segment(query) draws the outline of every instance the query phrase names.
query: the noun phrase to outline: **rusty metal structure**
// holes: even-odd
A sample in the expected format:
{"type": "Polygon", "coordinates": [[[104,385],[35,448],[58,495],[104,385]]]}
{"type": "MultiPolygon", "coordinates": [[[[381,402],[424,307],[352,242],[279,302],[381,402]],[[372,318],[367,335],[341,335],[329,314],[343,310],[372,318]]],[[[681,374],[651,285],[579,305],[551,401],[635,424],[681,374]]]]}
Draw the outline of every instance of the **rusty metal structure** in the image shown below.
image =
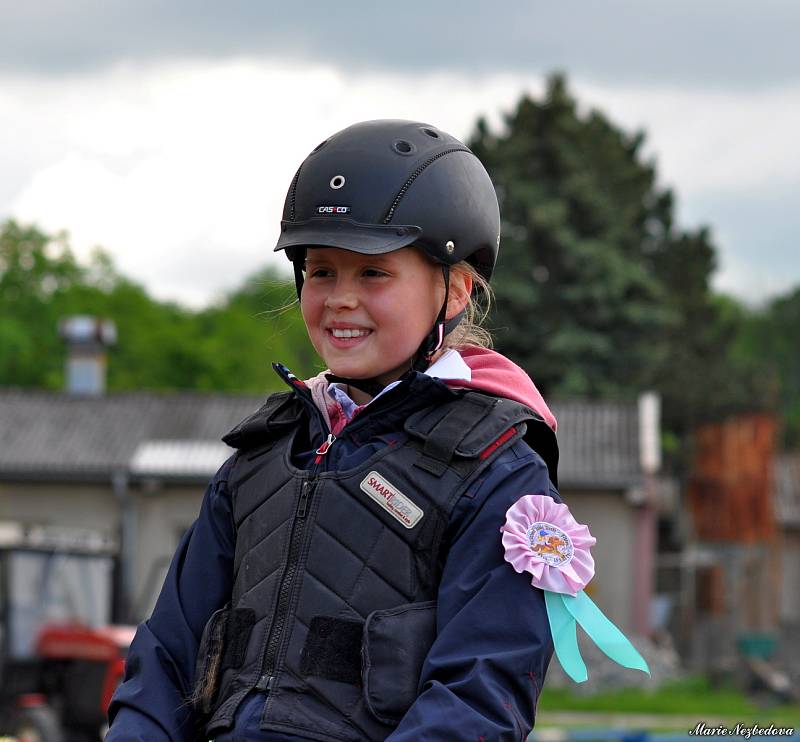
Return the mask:
{"type": "Polygon", "coordinates": [[[742,415],[699,427],[693,436],[694,454],[686,495],[690,518],[692,550],[694,556],[691,658],[696,666],[724,671],[735,665],[741,657],[769,657],[774,647],[774,638],[779,622],[781,556],[774,507],[774,465],[778,440],[778,425],[774,416],[762,413],[742,415]]]}
{"type": "Polygon", "coordinates": [[[773,470],[777,439],[777,425],[774,417],[766,414],[752,414],[702,426],[696,430],[694,437],[694,458],[688,489],[688,502],[691,509],[694,534],[698,541],[711,543],[756,544],[774,539],[776,530],[772,499],[774,489],[773,470]]]}

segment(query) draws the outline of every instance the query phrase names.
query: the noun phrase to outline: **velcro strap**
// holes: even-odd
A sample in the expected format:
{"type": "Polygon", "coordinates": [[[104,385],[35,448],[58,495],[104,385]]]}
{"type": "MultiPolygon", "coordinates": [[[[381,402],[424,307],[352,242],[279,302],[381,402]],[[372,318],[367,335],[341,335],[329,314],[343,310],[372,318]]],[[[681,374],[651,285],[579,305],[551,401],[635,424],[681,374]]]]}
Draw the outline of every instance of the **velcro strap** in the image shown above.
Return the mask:
{"type": "Polygon", "coordinates": [[[249,608],[237,608],[232,610],[226,628],[225,651],[221,666],[226,668],[239,667],[243,662],[247,645],[256,620],[255,611],[249,608]]]}
{"type": "Polygon", "coordinates": [[[363,621],[324,616],[314,616],[311,621],[301,656],[300,668],[301,674],[319,676],[346,683],[358,683],[361,678],[361,654],[363,621]]]}

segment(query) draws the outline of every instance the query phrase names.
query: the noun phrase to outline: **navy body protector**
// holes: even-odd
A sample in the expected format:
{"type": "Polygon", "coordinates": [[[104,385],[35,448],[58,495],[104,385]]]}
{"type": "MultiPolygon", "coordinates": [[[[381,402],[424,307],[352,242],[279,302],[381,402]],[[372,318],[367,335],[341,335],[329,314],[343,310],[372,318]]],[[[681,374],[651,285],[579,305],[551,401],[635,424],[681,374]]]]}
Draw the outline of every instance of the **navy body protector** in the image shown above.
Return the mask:
{"type": "Polygon", "coordinates": [[[239,704],[253,690],[268,692],[260,727],[321,740],[385,740],[417,696],[422,663],[435,637],[436,595],[447,548],[444,537],[455,502],[503,449],[522,437],[535,444],[555,479],[557,449],[553,432],[532,409],[510,400],[464,390],[451,390],[421,375],[409,381],[404,394],[430,400],[435,386],[433,403],[415,409],[396,426],[405,433],[373,452],[359,467],[346,470],[322,470],[323,444],[310,471],[295,467],[291,460],[298,433],[308,429],[308,406],[293,392],[273,394],[264,406],[224,437],[238,452],[229,480],[237,535],[231,603],[213,615],[206,626],[198,655],[195,706],[206,719],[209,737],[231,727],[239,704]]]}

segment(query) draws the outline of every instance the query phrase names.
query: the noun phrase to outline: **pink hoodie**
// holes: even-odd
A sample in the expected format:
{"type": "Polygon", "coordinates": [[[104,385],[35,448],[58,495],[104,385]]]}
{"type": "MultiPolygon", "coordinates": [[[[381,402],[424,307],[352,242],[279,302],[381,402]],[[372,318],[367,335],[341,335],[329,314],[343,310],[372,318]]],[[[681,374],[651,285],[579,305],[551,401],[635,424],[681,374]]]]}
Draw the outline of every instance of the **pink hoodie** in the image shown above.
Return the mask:
{"type": "Polygon", "coordinates": [[[472,372],[471,381],[459,380],[444,380],[447,385],[456,388],[468,388],[511,399],[526,405],[538,413],[555,432],[557,428],[557,421],[530,377],[518,366],[501,354],[489,349],[470,346],[465,348],[459,349],[459,353],[472,372]]]}
{"type": "MultiPolygon", "coordinates": [[[[474,389],[498,396],[508,398],[526,405],[539,413],[555,433],[557,426],[556,419],[531,379],[522,369],[504,356],[490,349],[474,347],[459,349],[460,355],[471,370],[471,381],[452,379],[443,380],[449,387],[474,389]]],[[[348,421],[340,404],[327,395],[328,382],[323,376],[330,371],[325,371],[305,382],[310,388],[315,403],[321,411],[334,435],[338,435],[348,421]]],[[[356,414],[364,407],[356,407],[356,414]]]]}

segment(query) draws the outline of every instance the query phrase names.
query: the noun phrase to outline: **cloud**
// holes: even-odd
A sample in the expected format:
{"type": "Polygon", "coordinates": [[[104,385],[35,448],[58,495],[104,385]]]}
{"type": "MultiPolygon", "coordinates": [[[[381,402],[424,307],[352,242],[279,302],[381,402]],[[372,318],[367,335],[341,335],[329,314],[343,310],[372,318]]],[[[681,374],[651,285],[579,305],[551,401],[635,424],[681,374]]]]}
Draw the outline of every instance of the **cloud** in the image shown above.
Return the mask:
{"type": "Polygon", "coordinates": [[[562,67],[583,78],[606,83],[681,85],[700,88],[714,85],[734,89],[765,87],[800,80],[800,57],[796,52],[796,30],[800,24],[800,5],[794,0],[734,0],[641,2],[637,0],[578,1],[513,0],[498,7],[479,0],[445,3],[409,0],[399,5],[363,2],[337,5],[317,0],[296,4],[231,0],[224,4],[207,0],[44,0],[32,4],[0,0],[0,69],[50,75],[104,69],[119,63],[220,60],[244,56],[303,65],[320,64],[339,67],[344,73],[367,68],[384,73],[400,69],[422,75],[432,72],[538,74],[562,67]]]}
{"type": "Polygon", "coordinates": [[[67,228],[80,255],[99,243],[114,252],[121,270],[146,283],[157,295],[199,305],[219,291],[236,285],[246,274],[271,259],[285,265],[284,257],[272,255],[286,190],[299,163],[320,140],[355,120],[386,117],[429,119],[466,137],[478,111],[492,109],[498,95],[512,100],[519,82],[499,76],[479,82],[463,79],[366,76],[353,80],[325,67],[288,68],[242,61],[219,64],[182,64],[143,67],[123,66],[99,75],[76,77],[66,86],[50,81],[2,86],[6,93],[0,100],[1,114],[25,122],[1,149],[28,148],[34,167],[16,167],[16,184],[4,188],[14,194],[0,211],[52,231],[67,228]],[[38,142],[51,155],[48,162],[34,156],[30,142],[38,142]],[[41,100],[49,101],[45,110],[38,107],[41,100]]]}
{"type": "MultiPolygon", "coordinates": [[[[68,79],[0,77],[0,116],[6,136],[0,143],[0,160],[14,164],[0,175],[0,215],[35,222],[51,232],[67,228],[79,253],[100,243],[113,252],[122,271],[143,282],[158,296],[200,306],[270,260],[285,267],[284,257],[272,254],[286,190],[299,163],[319,141],[356,120],[388,117],[426,120],[466,140],[478,114],[486,114],[495,128],[525,90],[540,98],[542,78],[508,74],[390,73],[362,71],[348,74],[333,66],[276,64],[243,58],[224,62],[178,62],[170,64],[124,64],[95,74],[73,75],[68,79]]],[[[735,216],[746,212],[755,224],[768,212],[774,221],[781,215],[763,199],[752,200],[749,212],[738,205],[747,195],[772,188],[772,194],[795,193],[800,87],[786,86],[757,93],[702,93],[691,90],[604,86],[578,78],[573,83],[582,105],[603,108],[614,122],[629,130],[646,128],[649,154],[657,159],[662,182],[678,191],[681,217],[691,224],[713,221],[723,255],[723,272],[734,270],[731,255],[747,263],[752,248],[735,216]]],[[[784,230],[758,257],[766,270],[782,256],[791,236],[784,230]]],[[[798,270],[781,272],[797,282],[798,270]]]]}
{"type": "Polygon", "coordinates": [[[687,202],[682,210],[689,219],[696,222],[702,219],[713,225],[713,241],[724,248],[719,253],[720,267],[714,282],[716,287],[739,297],[755,305],[762,303],[765,298],[785,293],[800,285],[800,242],[800,212],[796,209],[797,199],[796,195],[800,190],[800,174],[796,173],[792,183],[768,183],[757,186],[743,186],[732,199],[728,190],[706,192],[687,202]]]}
{"type": "Polygon", "coordinates": [[[681,195],[690,198],[707,191],[734,193],[744,188],[787,185],[796,181],[800,159],[800,140],[796,134],[800,129],[800,82],[758,91],[738,92],[711,90],[680,89],[675,87],[650,89],[625,86],[600,86],[578,82],[574,85],[582,105],[595,104],[613,121],[630,131],[641,129],[647,134],[647,150],[657,161],[662,182],[679,185],[681,195]]]}

